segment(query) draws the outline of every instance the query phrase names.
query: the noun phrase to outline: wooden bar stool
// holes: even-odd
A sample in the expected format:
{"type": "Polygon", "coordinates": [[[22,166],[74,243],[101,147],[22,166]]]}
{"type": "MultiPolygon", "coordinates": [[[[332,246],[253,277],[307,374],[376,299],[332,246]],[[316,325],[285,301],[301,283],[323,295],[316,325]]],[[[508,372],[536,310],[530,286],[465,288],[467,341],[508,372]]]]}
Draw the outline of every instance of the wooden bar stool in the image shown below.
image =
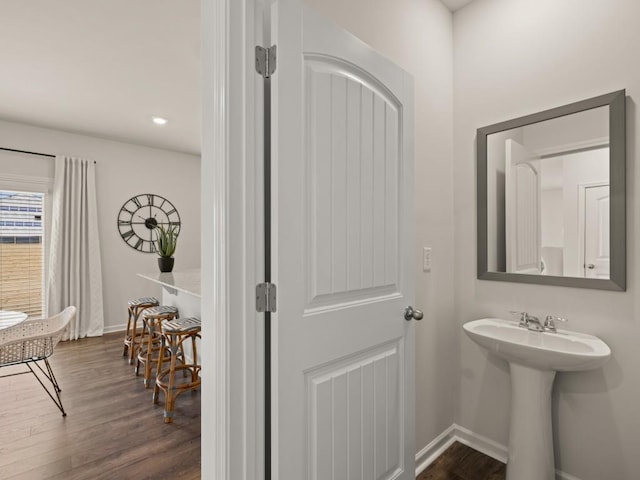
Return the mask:
{"type": "Polygon", "coordinates": [[[145,388],[149,388],[152,377],[152,369],[157,364],[161,348],[162,322],[173,320],[178,318],[178,309],[173,306],[156,306],[142,310],[141,316],[143,323],[143,340],[137,358],[135,373],[138,375],[140,365],[144,365],[144,377],[143,381],[145,388]]]}
{"type": "Polygon", "coordinates": [[[202,366],[198,362],[196,338],[200,338],[201,320],[196,316],[172,321],[167,321],[162,324],[162,350],[159,355],[158,369],[153,396],[154,404],[158,402],[158,394],[161,389],[165,395],[164,423],[171,423],[173,419],[176,399],[181,393],[198,389],[201,385],[200,371],[202,366]],[[191,340],[193,358],[190,363],[186,363],[184,353],[184,341],[191,340]],[[165,352],[169,352],[169,367],[165,368],[166,356],[165,352]],[[182,378],[177,378],[176,374],[179,370],[183,372],[182,378]],[[182,363],[178,364],[178,357],[182,357],[182,363]]]}
{"type": "Polygon", "coordinates": [[[137,331],[137,322],[142,311],[148,308],[160,305],[159,302],[155,297],[142,297],[128,302],[128,316],[127,325],[124,342],[123,356],[129,356],[129,364],[133,364],[139,345],[141,344],[142,334],[137,331]]]}

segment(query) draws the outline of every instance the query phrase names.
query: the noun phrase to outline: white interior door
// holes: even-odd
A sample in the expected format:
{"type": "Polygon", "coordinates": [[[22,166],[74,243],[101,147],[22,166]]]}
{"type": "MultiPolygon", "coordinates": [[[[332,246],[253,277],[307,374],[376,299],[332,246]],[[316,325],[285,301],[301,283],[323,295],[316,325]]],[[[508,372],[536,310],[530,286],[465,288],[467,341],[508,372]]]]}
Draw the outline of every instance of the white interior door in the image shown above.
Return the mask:
{"type": "Polygon", "coordinates": [[[540,158],[524,146],[513,140],[507,139],[505,145],[505,208],[506,216],[505,220],[506,236],[506,272],[537,274],[541,273],[541,194],[539,168],[540,158]]]}
{"type": "Polygon", "coordinates": [[[274,5],[272,39],[278,50],[278,66],[272,78],[273,96],[274,180],[274,281],[278,287],[278,310],[273,319],[273,478],[278,480],[327,479],[415,479],[414,412],[414,321],[405,321],[402,310],[414,300],[413,242],[413,82],[409,75],[347,32],[311,11],[300,7],[297,0],[280,0],[274,5]]]}
{"type": "Polygon", "coordinates": [[[609,230],[610,226],[610,197],[608,184],[598,186],[590,186],[585,188],[584,233],[584,276],[588,278],[601,278],[606,279],[610,278],[609,230]]]}

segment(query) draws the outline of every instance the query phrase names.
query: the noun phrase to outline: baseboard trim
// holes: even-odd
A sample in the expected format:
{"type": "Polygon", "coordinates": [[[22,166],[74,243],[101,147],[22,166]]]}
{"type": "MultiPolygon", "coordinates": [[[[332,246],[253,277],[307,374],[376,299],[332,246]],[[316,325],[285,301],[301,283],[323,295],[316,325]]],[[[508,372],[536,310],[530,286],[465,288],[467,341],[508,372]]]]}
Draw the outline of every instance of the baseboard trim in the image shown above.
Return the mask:
{"type": "Polygon", "coordinates": [[[103,330],[103,333],[107,333],[120,332],[120,331],[124,332],[126,329],[126,324],[122,324],[120,325],[115,325],[105,326],[103,330]]]}
{"type": "Polygon", "coordinates": [[[579,478],[563,472],[557,469],[556,470],[556,476],[557,480],[580,480],[579,478]]]}
{"type": "Polygon", "coordinates": [[[496,442],[484,436],[475,433],[470,430],[458,425],[454,424],[455,428],[456,440],[463,444],[480,452],[496,460],[506,464],[508,457],[508,451],[507,447],[496,442]]]}
{"type": "Polygon", "coordinates": [[[507,448],[483,436],[476,434],[469,430],[454,423],[443,432],[419,452],[416,454],[416,477],[421,473],[450,446],[456,441],[464,444],[503,463],[506,463],[507,455],[507,448]]]}
{"type": "MultiPolygon", "coordinates": [[[[457,441],[503,463],[507,463],[508,453],[507,447],[454,423],[416,454],[416,477],[425,470],[432,463],[450,446],[457,441]]],[[[556,469],[556,480],[581,480],[576,477],[556,469]]]]}
{"type": "Polygon", "coordinates": [[[455,423],[447,429],[439,435],[431,442],[416,454],[416,469],[415,476],[417,477],[447,449],[457,440],[453,432],[455,428],[455,423]]]}

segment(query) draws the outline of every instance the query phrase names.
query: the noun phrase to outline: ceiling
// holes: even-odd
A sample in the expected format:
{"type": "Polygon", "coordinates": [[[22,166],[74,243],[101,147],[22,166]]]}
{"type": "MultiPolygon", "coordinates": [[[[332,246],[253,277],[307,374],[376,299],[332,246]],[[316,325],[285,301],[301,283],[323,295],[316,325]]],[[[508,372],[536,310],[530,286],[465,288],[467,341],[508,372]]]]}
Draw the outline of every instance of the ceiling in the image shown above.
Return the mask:
{"type": "MultiPolygon", "coordinates": [[[[112,0],[100,2],[89,2],[85,0],[31,0],[3,2],[0,35],[0,119],[195,154],[200,154],[200,109],[199,0],[112,0]],[[166,117],[169,121],[164,127],[152,124],[151,116],[166,117]]],[[[473,0],[441,0],[453,12],[473,0]]]]}
{"type": "Polygon", "coordinates": [[[19,122],[194,154],[200,153],[200,115],[199,0],[113,0],[98,2],[82,0],[31,0],[3,2],[0,35],[0,119],[19,122]],[[155,115],[168,118],[169,122],[163,126],[152,124],[151,117],[155,115]]]}
{"type": "Polygon", "coordinates": [[[445,5],[451,12],[454,12],[465,6],[473,1],[474,0],[441,0],[445,5]]]}

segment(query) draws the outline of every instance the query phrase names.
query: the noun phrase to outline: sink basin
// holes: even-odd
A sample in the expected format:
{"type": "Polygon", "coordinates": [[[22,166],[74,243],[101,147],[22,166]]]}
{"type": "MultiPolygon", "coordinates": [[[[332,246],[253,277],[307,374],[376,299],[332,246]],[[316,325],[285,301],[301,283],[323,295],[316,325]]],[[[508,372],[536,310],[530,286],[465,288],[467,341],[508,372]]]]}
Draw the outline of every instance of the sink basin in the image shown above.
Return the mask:
{"type": "Polygon", "coordinates": [[[595,336],[559,329],[557,333],[535,332],[519,327],[517,323],[495,318],[487,318],[469,322],[463,325],[466,334],[476,343],[492,353],[508,361],[511,375],[511,405],[506,480],[555,480],[551,403],[551,394],[557,370],[567,372],[594,369],[603,365],[611,357],[611,351],[607,344],[595,336]]]}
{"type": "Polygon", "coordinates": [[[597,337],[586,334],[559,329],[557,333],[536,332],[520,327],[514,322],[493,318],[486,318],[465,323],[463,327],[468,336],[475,342],[492,353],[503,358],[508,361],[543,370],[566,371],[579,371],[597,368],[605,364],[611,356],[611,351],[607,344],[597,337]]]}

